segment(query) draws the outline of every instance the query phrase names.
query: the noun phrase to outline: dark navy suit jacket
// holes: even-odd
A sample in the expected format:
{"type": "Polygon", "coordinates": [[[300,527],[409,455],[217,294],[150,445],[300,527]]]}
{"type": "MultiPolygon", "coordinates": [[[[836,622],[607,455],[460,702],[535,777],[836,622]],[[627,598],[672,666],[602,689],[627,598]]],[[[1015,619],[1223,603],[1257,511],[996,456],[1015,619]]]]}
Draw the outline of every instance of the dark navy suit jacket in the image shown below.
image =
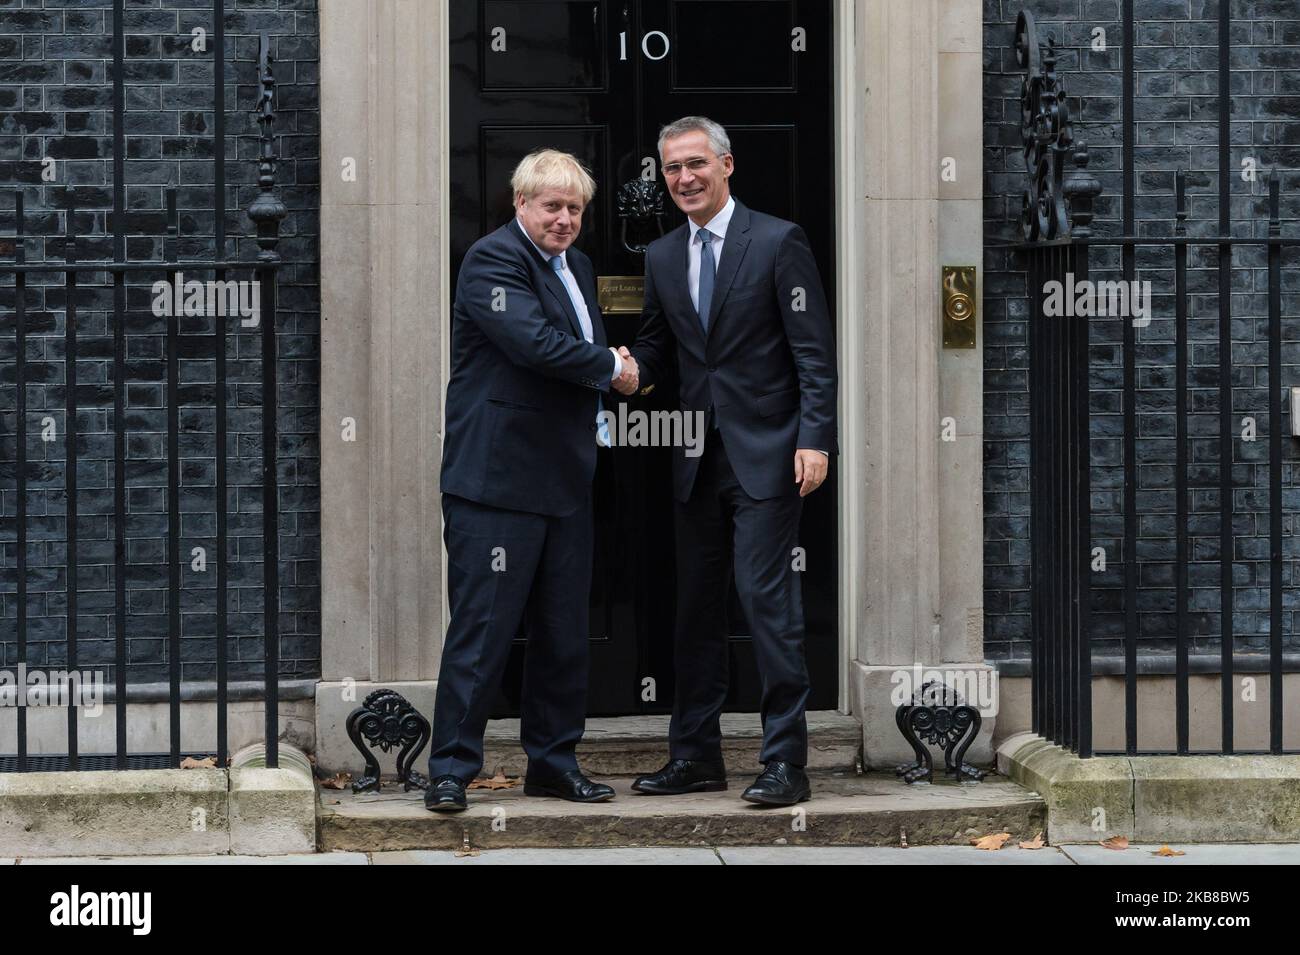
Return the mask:
{"type": "Polygon", "coordinates": [[[485,505],[551,516],[568,515],[587,502],[595,470],[598,392],[608,389],[614,365],[597,302],[593,270],[588,256],[570,246],[565,258],[581,289],[592,324],[594,342],[586,342],[565,285],[513,219],[471,246],[460,269],[453,305],[451,372],[446,393],[445,430],[440,478],[441,490],[485,505]]]}
{"type": "MultiPolygon", "coordinates": [[[[706,337],[690,295],[687,278],[689,227],[686,223],[650,244],[646,254],[644,320],[632,352],[639,365],[641,387],[655,383],[675,356],[680,379],[679,396],[681,410],[705,412],[712,404],[730,463],[742,488],[751,498],[764,499],[797,493],[793,460],[797,447],[836,453],[836,370],[832,323],[816,264],[804,231],[797,224],[750,210],[737,200],[725,237],[717,270],[706,337]]],[[[674,492],[679,501],[688,501],[700,460],[679,447],[674,451],[674,492]]]]}

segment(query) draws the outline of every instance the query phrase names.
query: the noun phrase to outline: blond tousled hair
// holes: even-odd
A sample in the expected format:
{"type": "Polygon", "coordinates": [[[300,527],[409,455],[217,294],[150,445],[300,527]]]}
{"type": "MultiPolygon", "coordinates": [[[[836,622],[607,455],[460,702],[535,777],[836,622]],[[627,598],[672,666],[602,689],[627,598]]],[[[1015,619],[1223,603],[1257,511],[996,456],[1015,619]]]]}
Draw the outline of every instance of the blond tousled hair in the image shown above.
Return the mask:
{"type": "Polygon", "coordinates": [[[534,151],[523,158],[516,167],[511,178],[512,193],[517,197],[522,194],[525,199],[531,199],[547,189],[556,188],[576,191],[582,198],[584,204],[590,202],[596,190],[596,184],[588,171],[574,155],[558,150],[547,148],[534,151]]]}

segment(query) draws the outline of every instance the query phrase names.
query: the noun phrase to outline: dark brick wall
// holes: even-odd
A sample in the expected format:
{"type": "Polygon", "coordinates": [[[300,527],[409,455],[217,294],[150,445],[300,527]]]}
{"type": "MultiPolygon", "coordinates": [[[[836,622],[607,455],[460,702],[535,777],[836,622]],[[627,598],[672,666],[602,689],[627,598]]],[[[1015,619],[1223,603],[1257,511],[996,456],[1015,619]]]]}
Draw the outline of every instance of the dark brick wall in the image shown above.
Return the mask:
{"type": "MultiPolygon", "coordinates": [[[[269,32],[275,52],[277,189],[288,208],[279,249],[289,263],[280,271],[278,337],[280,672],[284,677],[320,674],[318,375],[319,369],[318,213],[319,205],[318,27],[314,0],[226,0],[226,218],[232,253],[253,257],[246,208],[256,193],[257,33],[269,32]]],[[[76,189],[80,260],[112,256],[113,152],[112,3],[77,0],[0,0],[0,235],[14,234],[13,188],[25,196],[28,261],[59,260],[64,256],[62,194],[68,184],[76,189]],[[43,156],[57,160],[55,183],[40,180],[43,156]]],[[[193,317],[179,319],[181,632],[183,679],[215,677],[215,321],[227,322],[228,649],[231,679],[258,678],[262,672],[261,404],[260,329],[241,329],[236,318],[193,317]],[[208,552],[206,573],[190,570],[190,552],[199,545],[208,552]]],[[[128,259],[157,260],[163,253],[165,187],[178,186],[180,259],[212,259],[214,219],[213,6],[210,0],[127,0],[125,166],[128,259]],[[192,30],[207,30],[207,52],[192,50],[192,30]]],[[[151,273],[130,281],[126,322],[127,645],[129,681],[144,682],[168,678],[166,319],[151,314],[151,273]]],[[[27,294],[27,658],[31,666],[65,665],[67,580],[64,464],[65,322],[63,276],[33,275],[27,294]],[[47,415],[56,421],[58,441],[41,441],[41,421],[47,415]]],[[[111,276],[83,271],[78,305],[78,665],[112,669],[114,647],[113,424],[113,329],[111,276]]],[[[4,276],[0,296],[0,595],[0,639],[6,665],[16,661],[16,377],[12,276],[4,276]]],[[[190,271],[186,278],[212,279],[212,273],[190,271]]]]}
{"type": "MultiPolygon", "coordinates": [[[[1019,135],[1020,74],[1011,49],[1016,15],[1023,6],[1035,13],[1041,36],[1055,35],[1078,138],[1089,143],[1092,170],[1105,186],[1094,225],[1099,234],[1118,235],[1122,220],[1122,30],[1119,0],[984,0],[985,218],[985,559],[986,657],[1023,659],[1029,656],[1029,432],[1026,280],[1006,245],[1016,240],[1024,168],[1019,135]],[[1106,30],[1107,51],[1089,49],[1094,27],[1106,30]]],[[[1139,255],[1137,278],[1152,281],[1154,304],[1151,325],[1137,329],[1137,554],[1123,555],[1122,319],[1091,319],[1091,371],[1093,544],[1107,548],[1108,570],[1093,575],[1095,652],[1118,653],[1123,636],[1124,558],[1138,561],[1140,638],[1150,651],[1172,651],[1174,635],[1174,317],[1172,252],[1139,255]]],[[[1218,3],[1214,0],[1138,0],[1136,7],[1136,219],[1139,235],[1170,235],[1173,228],[1175,170],[1187,169],[1191,235],[1217,235],[1218,3]]],[[[1234,235],[1266,234],[1268,171],[1281,172],[1283,235],[1300,235],[1300,1],[1238,0],[1232,3],[1232,213],[1234,235]],[[1242,181],[1240,170],[1245,157],[1255,157],[1261,172],[1257,182],[1242,181]]],[[[1232,278],[1232,405],[1234,422],[1253,415],[1259,425],[1257,442],[1233,441],[1234,643],[1237,653],[1266,648],[1269,624],[1268,463],[1267,273],[1262,249],[1240,249],[1232,278]]],[[[1197,248],[1189,259],[1189,393],[1192,652],[1219,652],[1218,269],[1213,249],[1197,248]]],[[[1294,647],[1299,612],[1297,441],[1284,436],[1284,635],[1294,647]]],[[[1283,258],[1283,387],[1300,383],[1300,252],[1292,249],[1283,258]]],[[[1120,279],[1118,252],[1093,253],[1093,279],[1120,279]]]]}

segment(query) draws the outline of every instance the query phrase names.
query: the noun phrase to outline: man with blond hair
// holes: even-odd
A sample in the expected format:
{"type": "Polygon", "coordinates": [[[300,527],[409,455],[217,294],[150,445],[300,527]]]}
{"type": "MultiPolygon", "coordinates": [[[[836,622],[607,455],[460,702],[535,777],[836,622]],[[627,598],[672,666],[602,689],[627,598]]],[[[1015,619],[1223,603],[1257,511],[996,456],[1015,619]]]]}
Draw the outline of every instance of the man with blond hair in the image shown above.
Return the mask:
{"type": "Polygon", "coordinates": [[[613,798],[613,788],[590,781],[578,768],[574,750],[584,731],[588,672],[588,611],[593,543],[592,487],[602,391],[636,387],[637,364],[608,347],[598,306],[591,261],[573,246],[596,185],[575,156],[547,148],[525,156],[511,178],[516,217],[469,248],[455,290],[441,479],[450,609],[434,712],[426,807],[437,812],[465,809],[465,788],[483,766],[483,737],[490,705],[500,683],[512,641],[522,628],[527,632],[520,735],[529,760],[524,793],[590,803],[613,798]]]}

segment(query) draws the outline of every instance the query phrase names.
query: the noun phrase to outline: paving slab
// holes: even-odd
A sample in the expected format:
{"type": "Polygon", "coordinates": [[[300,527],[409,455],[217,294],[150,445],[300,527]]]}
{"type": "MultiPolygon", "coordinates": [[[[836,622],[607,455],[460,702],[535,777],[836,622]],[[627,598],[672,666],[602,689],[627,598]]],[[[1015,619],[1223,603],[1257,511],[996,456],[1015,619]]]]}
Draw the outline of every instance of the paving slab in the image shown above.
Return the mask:
{"type": "Polygon", "coordinates": [[[1073,865],[1072,860],[1055,848],[1046,846],[1036,850],[1021,849],[1014,846],[997,850],[983,850],[968,846],[913,846],[909,848],[885,847],[721,847],[717,851],[725,865],[865,865],[882,866],[917,865],[1073,865]]]}
{"type": "Polygon", "coordinates": [[[319,853],[270,856],[232,855],[158,856],[87,856],[23,858],[18,863],[24,865],[367,865],[368,861],[365,853],[319,853]]]}
{"type": "Polygon", "coordinates": [[[1108,850],[1096,845],[1071,845],[1033,850],[1010,848],[990,852],[967,846],[913,846],[909,848],[858,846],[744,846],[675,848],[669,847],[542,849],[493,849],[462,857],[449,850],[422,850],[379,852],[335,852],[273,856],[198,855],[182,856],[94,856],[23,858],[0,858],[1,865],[563,865],[1047,865],[1300,865],[1300,844],[1182,844],[1174,847],[1187,853],[1182,857],[1160,858],[1150,855],[1157,845],[1133,846],[1126,850],[1108,850]]]}
{"type": "Polygon", "coordinates": [[[722,865],[717,852],[710,848],[588,848],[584,849],[502,849],[483,851],[476,855],[458,856],[455,852],[422,850],[372,853],[371,860],[374,865],[652,865],[722,865]]]}
{"type": "Polygon", "coordinates": [[[421,792],[405,793],[391,784],[379,793],[323,790],[320,799],[320,848],[332,850],[377,852],[416,849],[460,849],[466,842],[477,849],[621,846],[825,845],[900,845],[905,833],[908,844],[968,844],[971,837],[1006,830],[1018,841],[1046,830],[1044,800],[1004,778],[993,776],[980,783],[941,782],[908,786],[892,774],[814,774],[812,799],[793,808],[761,808],[741,800],[739,780],[724,792],[655,797],[633,792],[630,778],[603,778],[617,790],[615,800],[587,806],[552,798],[524,797],[522,788],[469,790],[470,809],[460,813],[432,813],[425,809],[421,792]]]}
{"type": "Polygon", "coordinates": [[[1125,850],[1112,850],[1097,844],[1073,844],[1060,846],[1063,853],[1080,865],[1141,865],[1164,866],[1205,865],[1300,865],[1300,844],[1265,843],[1249,844],[1169,844],[1170,849],[1184,851],[1182,856],[1160,857],[1152,853],[1161,848],[1161,844],[1132,844],[1125,850]]]}

